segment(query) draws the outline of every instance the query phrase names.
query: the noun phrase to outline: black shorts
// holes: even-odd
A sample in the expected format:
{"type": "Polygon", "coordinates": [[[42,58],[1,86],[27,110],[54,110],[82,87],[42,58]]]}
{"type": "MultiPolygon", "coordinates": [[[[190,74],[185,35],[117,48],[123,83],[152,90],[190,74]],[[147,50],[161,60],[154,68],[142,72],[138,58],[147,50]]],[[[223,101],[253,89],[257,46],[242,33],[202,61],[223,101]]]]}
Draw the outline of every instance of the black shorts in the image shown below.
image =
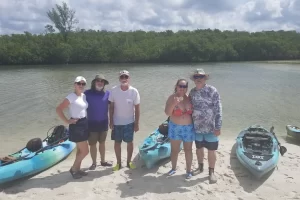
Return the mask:
{"type": "Polygon", "coordinates": [[[103,132],[108,131],[108,120],[97,121],[89,120],[88,121],[88,126],[89,132],[103,132]]]}
{"type": "Polygon", "coordinates": [[[210,133],[206,134],[196,134],[195,144],[197,149],[205,148],[209,150],[217,150],[218,148],[219,140],[217,136],[216,137],[213,133],[210,133]]]}
{"type": "Polygon", "coordinates": [[[217,150],[218,148],[218,146],[219,142],[214,142],[200,141],[202,142],[198,141],[195,141],[195,144],[197,149],[206,148],[208,150],[217,150]]]}
{"type": "Polygon", "coordinates": [[[87,118],[81,118],[75,123],[77,124],[70,124],[69,127],[69,140],[76,143],[80,142],[87,141],[89,136],[88,131],[88,122],[87,118]]]}

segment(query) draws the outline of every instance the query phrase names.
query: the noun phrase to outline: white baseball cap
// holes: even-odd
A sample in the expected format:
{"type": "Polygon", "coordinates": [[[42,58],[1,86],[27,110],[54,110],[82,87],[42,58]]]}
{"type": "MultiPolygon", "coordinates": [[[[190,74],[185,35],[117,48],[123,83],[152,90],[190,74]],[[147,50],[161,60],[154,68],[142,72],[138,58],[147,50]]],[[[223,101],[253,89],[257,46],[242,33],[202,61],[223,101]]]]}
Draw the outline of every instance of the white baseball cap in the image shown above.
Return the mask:
{"type": "Polygon", "coordinates": [[[82,76],[77,76],[74,82],[78,82],[83,81],[86,83],[86,79],[82,76]]]}

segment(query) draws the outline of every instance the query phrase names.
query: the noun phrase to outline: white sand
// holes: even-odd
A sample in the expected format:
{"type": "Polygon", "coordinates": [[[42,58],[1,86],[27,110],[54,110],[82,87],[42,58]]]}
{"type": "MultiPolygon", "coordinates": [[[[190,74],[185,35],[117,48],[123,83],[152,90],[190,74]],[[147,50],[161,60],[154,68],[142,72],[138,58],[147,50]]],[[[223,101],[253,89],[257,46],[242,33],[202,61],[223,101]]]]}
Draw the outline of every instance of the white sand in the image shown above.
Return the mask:
{"type": "MultiPolygon", "coordinates": [[[[159,166],[149,170],[144,167],[142,162],[136,155],[135,160],[138,168],[134,170],[123,168],[117,172],[113,172],[111,168],[97,167],[95,171],[90,171],[88,176],[78,180],[73,179],[68,171],[73,161],[73,156],[50,169],[28,180],[23,181],[0,192],[0,200],[15,199],[49,200],[56,199],[70,200],[85,199],[153,199],[157,200],[168,199],[211,199],[222,199],[226,200],[245,199],[249,200],[254,199],[300,199],[300,146],[291,144],[282,144],[287,147],[288,151],[280,160],[278,166],[269,177],[261,180],[254,179],[250,174],[238,161],[235,155],[234,146],[234,139],[230,140],[221,139],[216,170],[218,181],[216,184],[209,184],[207,176],[208,172],[206,159],[204,172],[195,176],[189,181],[185,181],[185,161],[183,152],[180,153],[178,161],[178,169],[176,174],[168,179],[165,174],[169,170],[171,165],[169,160],[161,162],[159,166]]],[[[91,162],[89,155],[82,164],[83,168],[87,168],[91,162]]],[[[107,152],[107,160],[115,161],[114,152],[107,152]]],[[[194,153],[194,158],[193,167],[197,167],[197,161],[194,153]]],[[[125,165],[126,158],[123,144],[123,160],[125,165]]],[[[137,155],[137,147],[134,154],[137,155]]]]}

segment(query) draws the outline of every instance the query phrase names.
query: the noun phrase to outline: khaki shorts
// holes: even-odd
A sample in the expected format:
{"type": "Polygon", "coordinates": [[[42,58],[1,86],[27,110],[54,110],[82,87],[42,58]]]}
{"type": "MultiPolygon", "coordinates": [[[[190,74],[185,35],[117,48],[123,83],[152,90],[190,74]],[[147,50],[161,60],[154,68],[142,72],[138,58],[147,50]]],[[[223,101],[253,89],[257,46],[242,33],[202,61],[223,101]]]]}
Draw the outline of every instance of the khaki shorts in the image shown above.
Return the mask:
{"type": "Polygon", "coordinates": [[[89,145],[95,145],[97,142],[102,143],[106,141],[107,133],[107,131],[102,131],[104,132],[91,132],[89,133],[89,137],[88,139],[89,145]]]}

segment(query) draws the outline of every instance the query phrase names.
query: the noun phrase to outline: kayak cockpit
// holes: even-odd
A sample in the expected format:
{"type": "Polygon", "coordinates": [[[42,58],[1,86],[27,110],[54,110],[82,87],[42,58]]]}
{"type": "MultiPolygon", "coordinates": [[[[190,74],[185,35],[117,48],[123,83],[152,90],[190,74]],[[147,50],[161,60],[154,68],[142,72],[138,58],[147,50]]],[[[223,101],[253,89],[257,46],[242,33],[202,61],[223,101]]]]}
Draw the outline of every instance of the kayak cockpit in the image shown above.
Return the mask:
{"type": "Polygon", "coordinates": [[[272,154],[273,148],[273,140],[271,136],[267,134],[257,132],[255,133],[247,133],[243,136],[242,143],[243,141],[244,150],[249,153],[256,155],[265,155],[272,154]]]}

